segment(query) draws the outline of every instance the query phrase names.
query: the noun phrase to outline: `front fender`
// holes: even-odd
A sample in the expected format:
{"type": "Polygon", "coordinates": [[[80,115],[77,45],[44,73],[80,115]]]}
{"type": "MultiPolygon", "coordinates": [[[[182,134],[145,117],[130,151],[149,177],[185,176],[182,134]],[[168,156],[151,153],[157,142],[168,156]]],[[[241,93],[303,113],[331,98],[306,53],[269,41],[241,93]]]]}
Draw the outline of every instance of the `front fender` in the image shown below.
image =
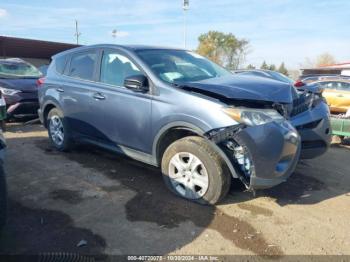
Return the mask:
{"type": "Polygon", "coordinates": [[[152,153],[155,158],[157,156],[157,152],[158,144],[161,138],[170,130],[176,128],[184,130],[188,130],[195,133],[200,136],[202,136],[205,132],[203,129],[191,123],[183,121],[174,121],[163,125],[155,135],[153,140],[152,153]]]}
{"type": "Polygon", "coordinates": [[[190,131],[202,137],[207,139],[208,142],[219,155],[220,155],[227,165],[229,169],[231,174],[234,178],[238,178],[238,176],[233,166],[232,162],[226,154],[217,144],[212,141],[205,135],[207,131],[191,123],[186,122],[182,121],[176,121],[167,124],[162,127],[157,133],[154,140],[152,153],[154,159],[157,159],[157,152],[158,144],[163,135],[164,135],[170,130],[176,128],[190,131]]]}

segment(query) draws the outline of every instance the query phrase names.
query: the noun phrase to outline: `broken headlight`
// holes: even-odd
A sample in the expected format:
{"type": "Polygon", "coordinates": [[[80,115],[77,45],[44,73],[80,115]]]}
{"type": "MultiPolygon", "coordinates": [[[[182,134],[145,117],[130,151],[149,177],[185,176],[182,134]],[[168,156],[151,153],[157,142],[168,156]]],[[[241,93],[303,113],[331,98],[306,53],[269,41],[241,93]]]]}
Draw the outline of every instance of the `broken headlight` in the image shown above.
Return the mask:
{"type": "Polygon", "coordinates": [[[240,145],[233,141],[227,141],[226,144],[227,148],[231,150],[232,153],[233,151],[233,156],[237,165],[238,165],[240,169],[246,177],[250,177],[253,171],[253,164],[246,148],[240,145]]]}
{"type": "Polygon", "coordinates": [[[233,119],[240,123],[241,123],[245,124],[249,126],[253,126],[262,125],[271,122],[276,122],[280,123],[284,121],[285,120],[283,116],[279,114],[276,110],[272,109],[256,109],[242,108],[226,107],[225,109],[224,107],[224,112],[233,119]]]}

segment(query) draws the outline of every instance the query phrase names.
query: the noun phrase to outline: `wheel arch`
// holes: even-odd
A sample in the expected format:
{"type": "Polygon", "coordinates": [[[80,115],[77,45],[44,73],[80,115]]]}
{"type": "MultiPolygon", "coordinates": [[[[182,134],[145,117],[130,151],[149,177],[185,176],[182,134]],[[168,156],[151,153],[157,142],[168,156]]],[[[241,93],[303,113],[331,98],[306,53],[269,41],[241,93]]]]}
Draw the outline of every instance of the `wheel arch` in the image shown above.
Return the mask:
{"type": "Polygon", "coordinates": [[[205,138],[213,148],[213,149],[217,151],[223,159],[227,165],[231,173],[234,178],[239,178],[235,170],[231,161],[224,151],[216,144],[210,140],[205,137],[205,131],[198,127],[192,124],[184,122],[176,122],[178,123],[169,124],[163,127],[157,134],[153,144],[153,156],[156,162],[157,166],[161,166],[162,157],[166,149],[169,145],[177,140],[187,136],[197,136],[205,138]]]}
{"type": "Polygon", "coordinates": [[[177,123],[172,123],[164,126],[156,135],[154,140],[153,145],[152,153],[155,159],[158,166],[160,166],[163,154],[168,146],[175,141],[184,137],[189,136],[199,136],[203,137],[205,132],[201,129],[192,124],[184,122],[175,122],[177,123]]]}
{"type": "Polygon", "coordinates": [[[43,123],[46,128],[47,128],[47,118],[48,114],[53,108],[57,108],[62,111],[58,104],[56,102],[52,101],[47,101],[43,106],[42,117],[43,115],[43,123]]]}

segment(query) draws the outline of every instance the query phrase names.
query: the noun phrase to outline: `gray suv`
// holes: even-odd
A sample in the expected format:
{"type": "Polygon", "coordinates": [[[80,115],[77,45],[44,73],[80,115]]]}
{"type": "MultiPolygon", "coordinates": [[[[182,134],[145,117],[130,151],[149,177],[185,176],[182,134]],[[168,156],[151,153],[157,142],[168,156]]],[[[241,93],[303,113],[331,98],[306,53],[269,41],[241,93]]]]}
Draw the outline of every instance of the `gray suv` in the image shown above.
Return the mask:
{"type": "Polygon", "coordinates": [[[148,164],[161,167],[166,186],[177,195],[202,204],[215,204],[225,196],[229,189],[232,178],[239,178],[249,190],[272,187],[286,180],[294,170],[301,154],[309,158],[323,154],[329,146],[329,111],[318,89],[299,94],[291,84],[253,76],[235,75],[195,53],[186,50],[140,46],[97,45],[77,48],[55,55],[48,69],[46,78],[40,80],[39,95],[40,108],[39,115],[44,126],[48,128],[49,137],[52,143],[58,150],[65,151],[71,149],[76,142],[87,142],[120,153],[148,164]]]}

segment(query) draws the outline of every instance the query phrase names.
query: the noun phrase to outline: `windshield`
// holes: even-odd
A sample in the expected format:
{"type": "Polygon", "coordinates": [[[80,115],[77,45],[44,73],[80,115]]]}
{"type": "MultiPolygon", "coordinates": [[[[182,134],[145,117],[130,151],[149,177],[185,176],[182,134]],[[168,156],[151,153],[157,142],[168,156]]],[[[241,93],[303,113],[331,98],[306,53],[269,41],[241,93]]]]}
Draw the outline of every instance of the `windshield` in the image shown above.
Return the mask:
{"type": "Polygon", "coordinates": [[[185,84],[189,82],[199,81],[211,78],[226,76],[232,74],[230,72],[201,56],[193,52],[181,50],[141,50],[136,52],[141,59],[145,62],[158,77],[164,81],[174,84],[185,84]]]}
{"type": "Polygon", "coordinates": [[[30,64],[22,62],[17,62],[4,61],[0,62],[0,77],[5,78],[37,78],[41,76],[42,75],[40,71],[37,68],[30,64]]]}

